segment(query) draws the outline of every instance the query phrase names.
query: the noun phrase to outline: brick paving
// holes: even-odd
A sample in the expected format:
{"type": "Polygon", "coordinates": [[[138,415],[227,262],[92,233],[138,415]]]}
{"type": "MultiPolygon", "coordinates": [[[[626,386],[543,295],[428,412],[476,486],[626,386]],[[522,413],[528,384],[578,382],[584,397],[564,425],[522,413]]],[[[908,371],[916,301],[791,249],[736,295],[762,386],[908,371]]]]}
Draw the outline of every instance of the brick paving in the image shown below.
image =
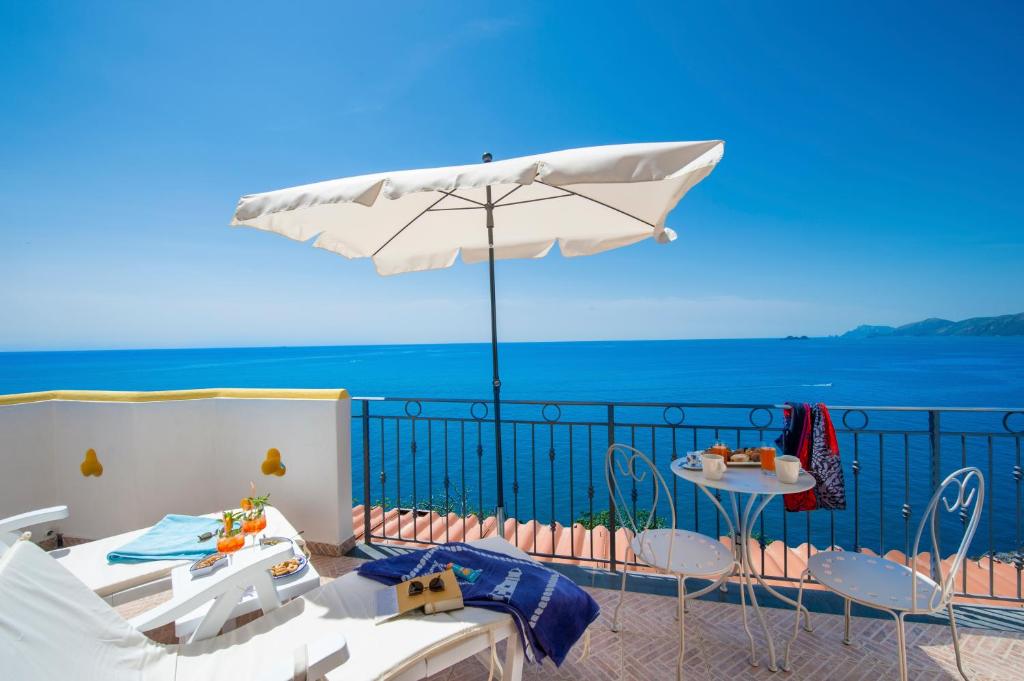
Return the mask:
{"type": "MultiPolygon", "coordinates": [[[[792,672],[769,672],[761,629],[750,621],[760,657],[760,667],[752,668],[747,659],[749,644],[742,627],[739,606],[700,600],[692,602],[686,618],[687,648],[683,678],[695,681],[735,681],[739,679],[807,679],[835,681],[879,681],[898,678],[894,623],[888,619],[853,618],[853,645],[842,646],[843,616],[812,613],[813,632],[801,631],[793,650],[792,672]]],[[[540,666],[526,665],[524,680],[648,681],[675,678],[678,639],[674,598],[638,593],[627,593],[620,620],[621,632],[609,631],[617,592],[609,589],[587,588],[603,609],[599,620],[591,627],[591,656],[579,662],[579,644],[560,669],[548,662],[540,666]]],[[[1005,681],[1024,679],[1024,634],[960,627],[961,645],[969,675],[975,681],[1005,681]]],[[[908,657],[911,679],[959,679],[948,626],[907,623],[908,657]]],[[[778,648],[780,666],[785,645],[792,631],[793,611],[765,607],[764,612],[778,648]]],[[[429,681],[481,681],[487,678],[487,666],[478,659],[466,660],[429,681]]],[[[355,569],[361,560],[353,557],[314,556],[313,562],[325,582],[355,569]]],[[[162,594],[119,607],[123,615],[132,616],[166,599],[170,594],[162,594]]],[[[150,634],[157,640],[170,641],[172,634],[169,626],[150,634]]]]}

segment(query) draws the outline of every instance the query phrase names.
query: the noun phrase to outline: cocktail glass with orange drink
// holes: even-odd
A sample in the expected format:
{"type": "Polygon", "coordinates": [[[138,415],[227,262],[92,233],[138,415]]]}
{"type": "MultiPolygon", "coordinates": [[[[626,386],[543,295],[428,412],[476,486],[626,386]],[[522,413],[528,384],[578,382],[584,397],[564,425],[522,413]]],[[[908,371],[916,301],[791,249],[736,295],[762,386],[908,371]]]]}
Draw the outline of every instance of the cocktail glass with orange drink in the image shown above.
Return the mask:
{"type": "Polygon", "coordinates": [[[241,526],[236,526],[236,522],[241,518],[241,514],[231,511],[224,511],[222,516],[223,526],[218,532],[217,551],[230,554],[244,547],[245,535],[241,526]]]}
{"type": "Polygon", "coordinates": [[[241,507],[244,513],[244,519],[242,525],[243,532],[248,535],[254,535],[254,544],[255,542],[255,535],[262,531],[266,528],[267,522],[265,512],[265,507],[269,505],[269,494],[257,496],[254,483],[250,483],[252,496],[242,499],[241,503],[241,507]]]}

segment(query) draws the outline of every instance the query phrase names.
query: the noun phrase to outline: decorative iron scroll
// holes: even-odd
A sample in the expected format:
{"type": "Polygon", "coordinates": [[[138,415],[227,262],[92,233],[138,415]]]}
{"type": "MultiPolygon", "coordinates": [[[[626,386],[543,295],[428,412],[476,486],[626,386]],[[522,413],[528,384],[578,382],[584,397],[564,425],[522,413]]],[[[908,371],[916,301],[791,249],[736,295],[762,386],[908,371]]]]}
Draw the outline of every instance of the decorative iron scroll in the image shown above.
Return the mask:
{"type": "Polygon", "coordinates": [[[561,418],[562,413],[559,405],[551,403],[547,403],[542,406],[541,413],[542,417],[546,422],[551,423],[558,422],[561,418]],[[553,408],[555,411],[553,417],[549,416],[549,408],[553,408]]]}
{"type": "Polygon", "coordinates": [[[663,420],[667,425],[674,426],[682,425],[686,418],[685,410],[681,407],[674,405],[672,405],[664,408],[662,416],[663,420]],[[668,417],[670,413],[675,413],[678,412],[678,419],[672,419],[668,417]]]}
{"type": "Polygon", "coordinates": [[[489,413],[489,408],[486,403],[478,401],[472,404],[470,408],[470,414],[474,420],[481,421],[487,417],[489,413]],[[478,407],[482,409],[482,413],[478,413],[478,407]]]}
{"type": "Polygon", "coordinates": [[[760,429],[765,429],[771,426],[774,421],[774,414],[770,409],[763,407],[755,407],[748,412],[748,420],[753,427],[760,429]],[[755,421],[755,415],[760,412],[764,412],[768,416],[768,420],[764,423],[760,424],[755,421]]]}
{"type": "Polygon", "coordinates": [[[852,431],[862,431],[868,426],[869,420],[868,414],[864,410],[856,409],[844,411],[842,418],[843,425],[848,429],[852,431]],[[851,414],[860,414],[863,418],[863,423],[858,426],[853,426],[849,423],[848,419],[851,414]]]}

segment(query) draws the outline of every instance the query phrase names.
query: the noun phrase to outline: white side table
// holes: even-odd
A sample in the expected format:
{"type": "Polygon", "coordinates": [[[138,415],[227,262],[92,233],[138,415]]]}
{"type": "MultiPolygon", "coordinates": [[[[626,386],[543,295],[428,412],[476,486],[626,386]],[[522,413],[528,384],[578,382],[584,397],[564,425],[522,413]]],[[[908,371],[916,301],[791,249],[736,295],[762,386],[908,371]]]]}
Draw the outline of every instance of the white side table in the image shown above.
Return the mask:
{"type": "MultiPolygon", "coordinates": [[[[282,603],[301,595],[320,586],[320,577],[311,562],[302,572],[273,581],[282,603]]],[[[174,598],[186,598],[205,587],[211,580],[216,579],[217,572],[194,578],[189,571],[190,564],[173,569],[171,573],[171,585],[174,598]]],[[[175,621],[175,634],[181,642],[188,638],[198,627],[203,618],[212,605],[212,600],[175,621]]],[[[235,618],[260,610],[260,604],[254,589],[250,587],[245,592],[228,618],[228,623],[233,623],[235,618]]],[[[259,552],[259,547],[247,546],[231,555],[230,561],[243,561],[259,552]]]]}
{"type": "MultiPolygon", "coordinates": [[[[749,600],[763,629],[767,643],[769,659],[769,669],[774,672],[778,670],[773,640],[759,606],[753,586],[755,580],[777,598],[797,608],[795,601],[779,593],[766,583],[749,554],[749,544],[752,540],[752,531],[757,519],[771,500],[777,495],[801,492],[813,489],[817,482],[810,474],[802,470],[797,481],[792,484],[781,483],[775,475],[766,475],[758,468],[729,468],[720,480],[712,480],[705,478],[702,471],[687,470],[681,466],[686,460],[680,457],[672,463],[671,470],[675,475],[696,485],[714,504],[729,526],[733,540],[737,561],[742,567],[740,588],[747,588],[750,596],[749,600]],[[731,514],[709,490],[715,489],[729,493],[731,514]],[[738,495],[749,495],[741,515],[738,495]]],[[[810,625],[806,608],[801,607],[805,614],[805,627],[810,625]]],[[[700,592],[707,592],[717,584],[700,592]]],[[[754,658],[751,663],[757,666],[754,658]]]]}

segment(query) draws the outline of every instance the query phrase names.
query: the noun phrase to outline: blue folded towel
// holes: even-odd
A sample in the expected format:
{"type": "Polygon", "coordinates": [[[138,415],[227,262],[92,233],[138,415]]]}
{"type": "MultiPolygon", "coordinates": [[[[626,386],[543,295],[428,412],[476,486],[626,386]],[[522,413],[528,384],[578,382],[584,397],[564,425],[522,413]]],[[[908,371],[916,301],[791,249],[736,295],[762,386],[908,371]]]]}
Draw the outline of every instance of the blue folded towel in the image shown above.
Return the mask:
{"type": "Polygon", "coordinates": [[[223,524],[217,519],[169,514],[143,534],[127,544],[107,554],[108,561],[112,563],[136,563],[146,561],[185,559],[196,560],[216,552],[217,536],[202,542],[198,542],[198,536],[206,532],[216,532],[223,524]]]}
{"type": "Polygon", "coordinates": [[[531,560],[525,560],[463,544],[454,542],[424,550],[415,551],[365,563],[359,566],[358,575],[386,584],[395,584],[423,575],[442,571],[450,562],[474,570],[480,570],[480,579],[459,584],[465,605],[506,612],[512,616],[520,635],[527,657],[532,661],[539,662],[546,656],[550,656],[557,666],[561,664],[571,648],[599,614],[599,606],[590,595],[566,577],[531,560]]]}

